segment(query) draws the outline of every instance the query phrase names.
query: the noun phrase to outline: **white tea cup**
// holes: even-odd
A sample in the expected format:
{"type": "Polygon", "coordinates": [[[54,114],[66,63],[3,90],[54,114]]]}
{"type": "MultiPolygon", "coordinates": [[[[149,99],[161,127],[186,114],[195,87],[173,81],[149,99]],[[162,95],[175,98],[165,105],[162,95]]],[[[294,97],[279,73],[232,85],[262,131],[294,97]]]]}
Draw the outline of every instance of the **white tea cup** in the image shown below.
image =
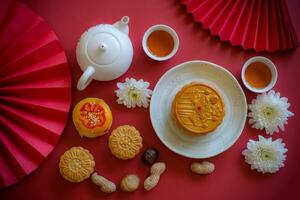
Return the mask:
{"type": "Polygon", "coordinates": [[[256,56],[249,59],[243,64],[241,75],[242,81],[246,88],[253,92],[257,93],[261,93],[266,92],[272,89],[274,86],[276,82],[278,77],[278,73],[276,68],[273,62],[269,59],[265,57],[260,56],[256,56]],[[271,73],[271,79],[267,86],[266,86],[262,88],[257,88],[251,85],[246,79],[246,78],[245,74],[248,67],[255,62],[259,62],[264,64],[267,66],[271,73]]]}
{"type": "Polygon", "coordinates": [[[142,45],[143,49],[147,56],[148,56],[152,59],[158,61],[164,61],[169,59],[173,57],[176,53],[179,47],[179,39],[177,34],[175,31],[175,30],[168,26],[163,24],[157,24],[159,25],[150,26],[152,27],[148,28],[144,34],[142,42],[142,45]],[[147,43],[150,35],[156,31],[164,31],[168,33],[172,38],[174,43],[173,48],[168,55],[161,57],[155,55],[149,50],[148,45],[147,43]]]}

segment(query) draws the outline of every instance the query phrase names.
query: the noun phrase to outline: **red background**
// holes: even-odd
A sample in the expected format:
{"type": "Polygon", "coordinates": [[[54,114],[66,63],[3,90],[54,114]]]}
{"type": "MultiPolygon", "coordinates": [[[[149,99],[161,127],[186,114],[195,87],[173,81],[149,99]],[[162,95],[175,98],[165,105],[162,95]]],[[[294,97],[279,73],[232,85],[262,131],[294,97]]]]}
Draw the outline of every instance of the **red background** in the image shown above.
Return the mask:
{"type": "MultiPolygon", "coordinates": [[[[134,199],[247,199],[296,199],[299,195],[297,190],[300,176],[299,169],[300,165],[299,158],[300,151],[299,146],[300,137],[297,123],[300,119],[299,87],[300,63],[300,48],[293,52],[270,54],[265,53],[257,54],[252,51],[245,51],[239,47],[233,47],[226,43],[220,42],[218,38],[210,36],[208,32],[201,29],[199,24],[194,23],[192,16],[185,13],[185,8],[177,0],[129,0],[125,1],[109,0],[53,0],[49,1],[23,0],[25,4],[46,20],[56,33],[66,51],[73,82],[73,100],[71,110],[80,99],[87,97],[97,97],[102,98],[110,104],[114,117],[113,128],[125,124],[135,125],[144,138],[144,147],[155,146],[161,153],[159,160],[167,163],[167,169],[156,188],[151,191],[147,192],[141,186],[138,191],[128,194],[123,193],[118,189],[114,194],[104,194],[89,180],[76,184],[64,180],[59,174],[58,165],[60,155],[72,146],[83,146],[92,152],[96,161],[96,171],[117,183],[128,173],[137,173],[143,183],[149,172],[149,168],[143,165],[139,154],[134,160],[122,161],[112,156],[107,146],[107,141],[109,134],[95,139],[83,139],[79,137],[70,118],[62,136],[59,140],[55,149],[37,170],[16,184],[0,191],[0,199],[99,199],[106,198],[119,199],[123,197],[134,199]],[[142,78],[150,82],[152,90],[161,76],[169,69],[180,63],[191,60],[206,60],[223,66],[234,74],[241,84],[240,75],[242,64],[251,56],[262,55],[271,59],[277,67],[279,75],[278,81],[274,88],[284,96],[288,97],[291,104],[290,110],[296,114],[290,119],[285,132],[276,133],[272,138],[282,138],[288,149],[286,164],[277,174],[263,175],[250,169],[249,165],[245,163],[241,153],[250,138],[257,139],[257,134],[267,136],[264,132],[253,129],[247,124],[239,140],[227,151],[210,159],[216,166],[216,171],[210,176],[198,176],[189,171],[189,165],[193,160],[179,156],[169,150],[160,142],[151,125],[149,115],[149,110],[144,108],[128,109],[116,103],[116,97],[114,93],[118,81],[124,81],[125,77],[142,78]],[[124,15],[130,16],[130,35],[134,48],[134,55],[132,64],[128,72],[119,79],[109,82],[93,82],[87,89],[81,92],[77,91],[75,87],[78,79],[82,72],[77,64],[75,56],[75,48],[80,35],[91,26],[102,23],[112,23],[120,19],[124,15]],[[148,58],[143,52],[141,44],[143,33],[148,27],[160,23],[167,24],[176,30],[180,39],[180,46],[178,52],[171,60],[164,62],[155,62],[148,58]]],[[[287,5],[299,39],[300,37],[300,5],[298,0],[288,0],[287,5]]],[[[249,103],[255,95],[243,87],[249,103]]]]}

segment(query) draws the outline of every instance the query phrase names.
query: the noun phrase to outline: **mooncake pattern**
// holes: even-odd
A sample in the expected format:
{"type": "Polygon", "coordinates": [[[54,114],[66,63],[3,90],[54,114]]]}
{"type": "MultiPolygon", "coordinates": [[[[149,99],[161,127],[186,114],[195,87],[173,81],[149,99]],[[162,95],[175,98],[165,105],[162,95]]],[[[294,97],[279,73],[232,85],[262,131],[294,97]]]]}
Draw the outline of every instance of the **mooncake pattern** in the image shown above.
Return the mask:
{"type": "Polygon", "coordinates": [[[141,137],[139,132],[135,127],[127,125],[122,125],[124,126],[120,126],[114,130],[112,132],[109,138],[109,148],[112,154],[116,156],[117,158],[125,160],[133,158],[137,155],[142,147],[142,137],[141,137]]]}
{"type": "Polygon", "coordinates": [[[72,148],[68,150],[61,156],[59,164],[60,172],[63,177],[67,180],[71,182],[81,182],[86,179],[89,178],[90,174],[94,171],[95,162],[94,161],[93,155],[87,150],[81,147],[72,147],[72,148]]]}
{"type": "Polygon", "coordinates": [[[197,134],[206,134],[212,131],[218,127],[222,122],[224,115],[224,105],[222,99],[218,93],[211,87],[201,83],[190,83],[182,88],[177,94],[173,102],[172,109],[173,115],[177,121],[182,127],[190,132],[197,134]]]}

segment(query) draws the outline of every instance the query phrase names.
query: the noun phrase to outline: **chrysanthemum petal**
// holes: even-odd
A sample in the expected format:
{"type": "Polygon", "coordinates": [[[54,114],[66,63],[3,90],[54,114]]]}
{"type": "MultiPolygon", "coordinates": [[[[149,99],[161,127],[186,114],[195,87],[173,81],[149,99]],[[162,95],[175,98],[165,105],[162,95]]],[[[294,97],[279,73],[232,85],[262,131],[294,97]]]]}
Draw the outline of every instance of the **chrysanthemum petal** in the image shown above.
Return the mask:
{"type": "Polygon", "coordinates": [[[146,82],[142,79],[138,80],[138,81],[133,78],[126,78],[124,83],[117,82],[117,86],[118,88],[115,92],[117,97],[118,97],[117,101],[119,104],[123,104],[128,108],[135,108],[136,106],[141,107],[145,107],[146,109],[149,105],[150,99],[153,91],[147,88],[150,86],[150,82],[146,82]]]}
{"type": "Polygon", "coordinates": [[[272,138],[265,138],[259,134],[258,138],[258,142],[250,139],[248,143],[247,144],[247,149],[243,150],[242,154],[245,158],[245,162],[251,165],[251,169],[253,170],[257,170],[258,172],[267,173],[276,173],[280,168],[284,167],[284,161],[286,160],[286,156],[285,153],[289,150],[285,148],[285,144],[283,142],[282,144],[282,139],[278,139],[272,142],[272,138]]]}
{"type": "Polygon", "coordinates": [[[256,99],[253,99],[248,107],[249,111],[248,115],[249,119],[249,124],[252,124],[252,127],[260,130],[265,129],[267,134],[271,135],[275,132],[279,132],[280,130],[284,131],[284,125],[287,124],[288,117],[295,115],[290,111],[288,109],[291,103],[288,103],[288,99],[285,97],[280,97],[280,93],[272,90],[267,93],[264,93],[257,96],[256,99]]]}

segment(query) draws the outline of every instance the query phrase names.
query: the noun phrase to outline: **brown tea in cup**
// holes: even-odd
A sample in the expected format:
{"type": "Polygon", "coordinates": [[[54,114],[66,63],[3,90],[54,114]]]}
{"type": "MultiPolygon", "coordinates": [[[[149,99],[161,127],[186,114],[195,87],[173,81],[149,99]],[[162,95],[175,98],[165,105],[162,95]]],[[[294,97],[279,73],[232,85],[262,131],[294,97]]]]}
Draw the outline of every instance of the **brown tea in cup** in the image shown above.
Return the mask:
{"type": "Polygon", "coordinates": [[[168,32],[161,30],[156,30],[150,34],[147,40],[147,47],[148,49],[151,53],[152,54],[158,57],[163,57],[167,56],[171,53],[174,48],[174,42],[173,38],[168,32]]]}
{"type": "Polygon", "coordinates": [[[272,74],[269,68],[265,63],[261,62],[253,62],[246,68],[245,73],[245,78],[246,80],[251,86],[259,89],[264,88],[267,86],[268,86],[272,79],[272,74]]]}

